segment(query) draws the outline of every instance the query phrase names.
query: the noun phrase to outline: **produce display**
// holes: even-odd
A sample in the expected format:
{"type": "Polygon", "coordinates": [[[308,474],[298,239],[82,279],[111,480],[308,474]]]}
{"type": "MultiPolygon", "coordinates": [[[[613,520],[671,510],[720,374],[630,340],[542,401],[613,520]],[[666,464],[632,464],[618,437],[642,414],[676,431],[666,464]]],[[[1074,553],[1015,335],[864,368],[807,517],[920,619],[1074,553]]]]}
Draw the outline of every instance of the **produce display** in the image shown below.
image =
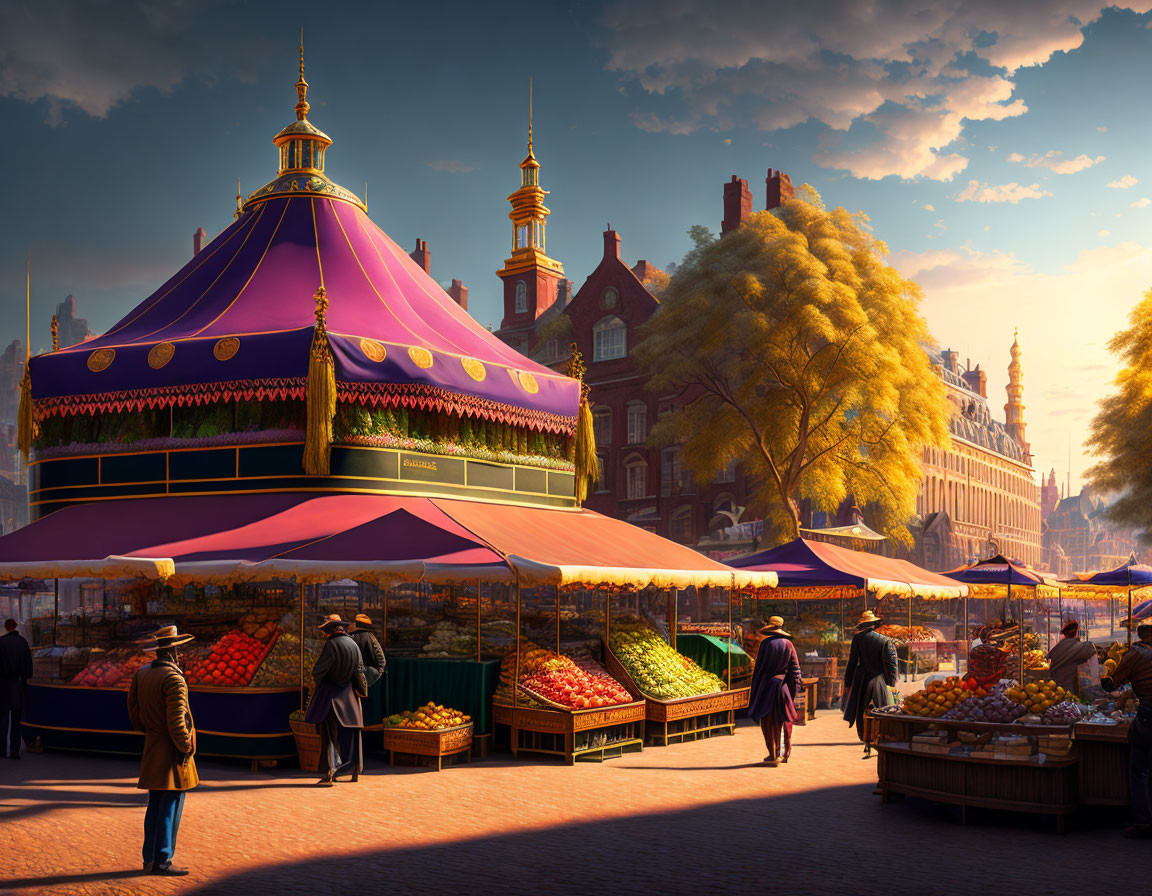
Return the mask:
{"type": "Polygon", "coordinates": [[[1024,655],[1024,666],[1026,670],[1042,671],[1051,668],[1046,652],[1040,649],[1032,649],[1026,651],[1024,655]]]}
{"type": "Polygon", "coordinates": [[[677,652],[651,629],[625,629],[612,631],[610,648],[642,694],[660,700],[673,700],[723,691],[726,687],[721,679],[703,669],[693,661],[677,652]]]}
{"type": "Polygon", "coordinates": [[[1052,680],[1030,682],[1023,685],[1016,684],[1006,689],[1006,694],[1009,698],[1022,705],[1026,711],[1039,715],[1057,704],[1069,699],[1073,699],[1075,695],[1066,691],[1052,680]]]}
{"type": "Polygon", "coordinates": [[[981,687],[972,679],[961,679],[955,675],[947,678],[931,682],[921,690],[905,698],[903,706],[905,712],[912,715],[928,717],[938,717],[943,716],[959,704],[973,697],[985,697],[989,692],[981,687]]]}
{"type": "Polygon", "coordinates": [[[1127,645],[1118,642],[1114,642],[1106,648],[1099,645],[1097,647],[1098,658],[1106,671],[1106,674],[1111,675],[1119,664],[1128,649],[1127,645]]]}
{"type": "Polygon", "coordinates": [[[471,717],[459,711],[430,702],[413,711],[405,711],[388,717],[383,720],[384,727],[414,730],[431,731],[457,727],[470,723],[471,717]]]}
{"type": "Polygon", "coordinates": [[[886,624],[878,627],[879,633],[895,639],[907,642],[933,642],[937,640],[934,633],[920,625],[906,626],[886,624]]]}
{"type": "MultiPolygon", "coordinates": [[[[510,683],[502,681],[495,691],[493,699],[495,703],[505,706],[512,706],[512,688],[510,683]]],[[[517,705],[521,707],[535,709],[543,709],[548,708],[542,703],[534,699],[522,690],[518,693],[517,705]]]]}
{"type": "Polygon", "coordinates": [[[71,679],[71,684],[80,686],[128,688],[135,673],[140,667],[151,661],[152,655],[125,648],[117,648],[106,652],[94,650],[90,653],[88,664],[71,679]]]}
{"type": "MultiPolygon", "coordinates": [[[[1021,640],[1019,634],[1003,639],[1001,646],[1010,653],[1014,655],[1019,655],[1021,640]]],[[[1040,647],[1040,642],[1037,634],[1030,632],[1026,632],[1023,636],[1024,649],[1026,653],[1030,651],[1037,651],[1040,647]]]]}
{"type": "MultiPolygon", "coordinates": [[[[298,634],[291,632],[284,632],[276,640],[273,647],[251,680],[251,685],[257,687],[299,687],[300,669],[300,639],[298,634]]],[[[306,682],[323,646],[321,641],[306,640],[303,670],[306,682]]]]}
{"type": "MultiPolygon", "coordinates": [[[[589,658],[574,659],[562,656],[529,642],[522,645],[519,668],[519,681],[521,690],[542,703],[559,705],[569,709],[580,709],[618,705],[632,702],[631,695],[597,663],[589,658]]],[[[502,660],[501,678],[510,683],[515,674],[516,652],[510,649],[502,660]]]]}
{"type": "Polygon", "coordinates": [[[269,645],[237,629],[225,634],[212,648],[207,657],[186,672],[186,678],[189,684],[198,684],[222,687],[248,686],[269,649],[269,645]]]}
{"type": "Polygon", "coordinates": [[[1080,720],[1085,713],[1079,704],[1071,700],[1065,700],[1043,711],[1040,720],[1042,724],[1058,725],[1065,726],[1074,724],[1080,720]]]}
{"type": "Polygon", "coordinates": [[[980,688],[974,693],[978,696],[971,697],[956,705],[941,716],[947,720],[970,721],[1002,723],[1010,723],[1026,713],[1024,706],[1008,697],[1005,692],[1007,687],[1003,685],[996,685],[984,693],[980,688]]]}

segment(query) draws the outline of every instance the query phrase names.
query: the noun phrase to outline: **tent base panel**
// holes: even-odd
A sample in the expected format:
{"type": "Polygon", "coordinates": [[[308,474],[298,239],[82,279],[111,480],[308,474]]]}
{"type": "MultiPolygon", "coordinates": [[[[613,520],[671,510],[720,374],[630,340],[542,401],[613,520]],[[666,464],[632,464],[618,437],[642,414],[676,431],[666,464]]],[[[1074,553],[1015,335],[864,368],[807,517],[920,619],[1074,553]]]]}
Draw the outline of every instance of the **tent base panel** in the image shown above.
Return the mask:
{"type": "MultiPolygon", "coordinates": [[[[299,708],[299,691],[295,689],[260,689],[250,694],[239,688],[216,692],[210,689],[191,688],[189,696],[191,710],[197,727],[198,755],[255,760],[296,758],[295,743],[287,722],[290,713],[299,708]]],[[[25,738],[37,739],[43,748],[140,755],[143,745],[143,734],[133,730],[127,714],[127,689],[100,688],[30,683],[24,727],[25,738]]]]}
{"type": "Polygon", "coordinates": [[[571,766],[578,760],[599,761],[643,749],[646,710],[642,701],[617,706],[571,711],[516,707],[493,702],[493,722],[509,733],[509,742],[514,758],[521,752],[527,752],[561,757],[571,766]]]}

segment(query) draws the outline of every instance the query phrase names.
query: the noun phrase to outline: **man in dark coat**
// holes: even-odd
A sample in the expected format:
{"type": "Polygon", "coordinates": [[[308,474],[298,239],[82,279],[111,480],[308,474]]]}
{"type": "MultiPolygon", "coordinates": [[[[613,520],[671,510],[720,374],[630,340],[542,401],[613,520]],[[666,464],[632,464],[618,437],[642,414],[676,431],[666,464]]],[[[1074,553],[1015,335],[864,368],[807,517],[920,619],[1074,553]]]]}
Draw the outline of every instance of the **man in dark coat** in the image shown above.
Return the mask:
{"type": "Polygon", "coordinates": [[[5,621],[5,634],[0,637],[0,751],[7,747],[8,759],[19,760],[21,739],[20,730],[22,715],[25,706],[27,682],[33,675],[32,655],[27,642],[17,631],[17,623],[13,618],[5,621]]]}
{"type": "Polygon", "coordinates": [[[321,770],[324,776],[316,783],[321,786],[332,786],[338,774],[349,773],[354,782],[363,768],[361,731],[363,727],[361,699],[367,692],[366,672],[360,650],[347,632],[348,623],[333,613],[318,627],[328,638],[312,671],[316,688],[306,712],[304,721],[318,726],[321,737],[321,770]]]}
{"type": "Polygon", "coordinates": [[[367,697],[362,701],[365,724],[374,724],[383,718],[383,690],[382,679],[386,664],[384,652],[372,629],[372,619],[362,612],[356,616],[353,624],[349,629],[350,636],[360,650],[365,669],[368,688],[367,697]]]}
{"type": "MultiPolygon", "coordinates": [[[[868,709],[874,706],[889,706],[893,701],[890,689],[897,681],[897,657],[894,641],[876,631],[882,619],[867,609],[861,616],[852,641],[844,678],[845,693],[843,717],[850,725],[855,725],[860,740],[864,741],[863,722],[868,709]]],[[[864,754],[866,758],[871,756],[871,745],[865,741],[864,754]]]]}
{"type": "Polygon", "coordinates": [[[187,684],[179,665],[178,647],[194,639],[192,635],[178,633],[176,626],[165,626],[152,635],[153,643],[144,649],[156,651],[156,659],[137,670],[132,680],[127,699],[129,717],[134,728],[145,733],[138,787],[149,791],[143,848],[143,869],[145,873],[164,876],[183,876],[189,873],[187,869],[174,866],[172,860],[186,792],[198,785],[199,779],[194,757],[196,750],[196,733],[190,709],[187,684]]]}
{"type": "Polygon", "coordinates": [[[783,629],[783,617],[772,616],[758,632],[765,637],[758,647],[751,686],[748,713],[752,719],[760,722],[768,753],[764,763],[774,768],[782,761],[786,763],[790,756],[792,727],[798,716],[793,700],[802,685],[802,678],[797,653],[788,633],[783,629]],[[781,754],[781,735],[784,741],[781,754]]]}

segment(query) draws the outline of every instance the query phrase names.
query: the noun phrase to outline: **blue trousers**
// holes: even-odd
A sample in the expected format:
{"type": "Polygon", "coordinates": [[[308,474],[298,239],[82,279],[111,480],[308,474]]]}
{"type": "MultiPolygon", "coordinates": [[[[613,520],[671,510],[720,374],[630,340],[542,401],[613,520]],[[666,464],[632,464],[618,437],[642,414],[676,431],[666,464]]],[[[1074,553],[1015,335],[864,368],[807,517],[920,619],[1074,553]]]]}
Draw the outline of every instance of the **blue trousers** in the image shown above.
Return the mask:
{"type": "Polygon", "coordinates": [[[1150,779],[1150,766],[1152,766],[1152,723],[1146,720],[1147,716],[1143,712],[1131,725],[1128,736],[1130,751],[1130,781],[1133,822],[1139,824],[1152,824],[1152,779],[1150,779]]]}
{"type": "Polygon", "coordinates": [[[176,839],[184,802],[185,791],[150,790],[145,820],[145,832],[142,854],[144,863],[152,862],[158,865],[166,865],[170,863],[174,854],[176,839]]]}

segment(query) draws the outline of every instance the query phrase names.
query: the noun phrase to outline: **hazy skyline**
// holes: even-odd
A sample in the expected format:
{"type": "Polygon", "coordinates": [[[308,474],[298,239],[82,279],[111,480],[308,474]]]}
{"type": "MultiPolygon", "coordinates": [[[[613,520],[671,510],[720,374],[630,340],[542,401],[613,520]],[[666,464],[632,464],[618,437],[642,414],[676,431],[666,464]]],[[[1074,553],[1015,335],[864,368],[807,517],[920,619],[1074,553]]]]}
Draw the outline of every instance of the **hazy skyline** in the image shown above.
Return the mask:
{"type": "Polygon", "coordinates": [[[369,214],[404,248],[427,239],[436,280],[464,279],[477,320],[500,324],[500,267],[510,244],[506,197],[516,186],[526,135],[528,77],[535,82],[535,144],[550,209],[549,248],[578,288],[599,260],[606,223],[621,232],[623,256],[666,267],[688,250],[690,225],[720,229],[722,184],[733,174],[748,178],[760,209],[769,165],[815,186],[829,204],[867,211],[897,266],[925,289],[924,313],[938,342],[988,371],[990,403],[1001,417],[1013,329],[1021,331],[1027,426],[1037,472],[1055,467],[1063,483],[1071,438],[1073,489],[1086,465],[1078,444],[1117,367],[1105,344],[1152,281],[1152,130],[1144,85],[1152,81],[1152,2],[1103,11],[1101,2],[808,4],[669,2],[539,4],[513,12],[477,4],[331,4],[318,22],[312,5],[220,2],[0,2],[0,100],[10,157],[0,236],[0,297],[5,315],[4,342],[23,337],[24,263],[30,253],[33,267],[33,347],[48,348],[48,321],[57,303],[72,292],[95,330],[105,330],[186,261],[198,226],[213,236],[230,222],[238,176],[246,196],[275,174],[272,136],[293,117],[297,29],[304,23],[312,119],[334,139],[327,170],[335,181],[369,198],[369,214]]]}

